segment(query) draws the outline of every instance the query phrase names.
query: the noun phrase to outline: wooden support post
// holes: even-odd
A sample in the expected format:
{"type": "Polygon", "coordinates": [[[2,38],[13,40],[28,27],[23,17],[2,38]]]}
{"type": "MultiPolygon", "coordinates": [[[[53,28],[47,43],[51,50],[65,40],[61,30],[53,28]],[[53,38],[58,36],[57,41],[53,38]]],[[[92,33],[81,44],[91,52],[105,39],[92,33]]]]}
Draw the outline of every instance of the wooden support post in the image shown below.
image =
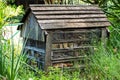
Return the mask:
{"type": "Polygon", "coordinates": [[[106,28],[102,28],[102,33],[101,40],[102,38],[101,42],[102,40],[104,47],[106,45],[106,41],[107,33],[106,28]]]}
{"type": "Polygon", "coordinates": [[[44,70],[47,71],[48,67],[51,66],[51,53],[52,41],[52,33],[48,33],[46,37],[46,48],[45,61],[45,65],[44,70]]]}

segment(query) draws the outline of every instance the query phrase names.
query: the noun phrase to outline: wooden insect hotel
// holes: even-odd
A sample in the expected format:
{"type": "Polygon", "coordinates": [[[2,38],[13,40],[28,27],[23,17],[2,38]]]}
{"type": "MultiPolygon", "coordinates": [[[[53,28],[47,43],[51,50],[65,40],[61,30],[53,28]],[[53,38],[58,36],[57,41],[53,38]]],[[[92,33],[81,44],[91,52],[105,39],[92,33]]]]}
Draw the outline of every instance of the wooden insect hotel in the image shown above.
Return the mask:
{"type": "Polygon", "coordinates": [[[108,32],[107,28],[110,24],[107,19],[105,14],[104,13],[98,6],[94,5],[76,5],[78,6],[70,5],[47,5],[34,4],[30,5],[30,8],[26,13],[22,20],[23,24],[17,28],[21,31],[21,37],[23,37],[25,46],[24,49],[26,54],[28,58],[28,63],[31,65],[36,66],[41,69],[48,70],[46,69],[50,66],[56,67],[73,68],[77,66],[80,67],[84,66],[87,55],[94,53],[94,47],[98,42],[102,40],[103,41],[106,39],[108,32]]]}

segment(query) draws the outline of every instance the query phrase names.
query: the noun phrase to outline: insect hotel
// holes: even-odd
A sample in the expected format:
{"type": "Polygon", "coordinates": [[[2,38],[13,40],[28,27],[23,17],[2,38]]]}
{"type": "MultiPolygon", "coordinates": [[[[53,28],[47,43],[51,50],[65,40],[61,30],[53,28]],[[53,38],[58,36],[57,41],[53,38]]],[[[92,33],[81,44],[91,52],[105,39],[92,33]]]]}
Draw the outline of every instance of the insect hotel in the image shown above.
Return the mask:
{"type": "Polygon", "coordinates": [[[88,55],[94,53],[95,44],[102,40],[103,41],[105,40],[108,34],[108,32],[107,28],[110,24],[107,19],[105,14],[104,13],[98,6],[92,5],[76,5],[78,6],[70,5],[44,5],[32,4],[29,9],[26,13],[22,20],[24,24],[18,27],[18,30],[22,31],[21,32],[21,37],[23,37],[24,41],[24,49],[28,59],[28,63],[33,66],[35,67],[36,65],[39,69],[43,69],[46,70],[51,66],[55,67],[68,68],[81,67],[85,66],[86,58],[88,55]]]}

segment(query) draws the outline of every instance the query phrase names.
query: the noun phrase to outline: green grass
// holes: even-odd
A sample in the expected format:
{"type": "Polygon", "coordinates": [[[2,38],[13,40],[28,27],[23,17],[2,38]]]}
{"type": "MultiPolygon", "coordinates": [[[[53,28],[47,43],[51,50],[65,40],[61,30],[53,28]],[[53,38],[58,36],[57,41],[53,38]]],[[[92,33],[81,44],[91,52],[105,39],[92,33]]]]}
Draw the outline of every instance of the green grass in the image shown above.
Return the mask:
{"type": "Polygon", "coordinates": [[[95,54],[91,56],[91,63],[90,74],[91,74],[93,78],[98,78],[100,80],[104,80],[102,79],[107,80],[119,80],[120,78],[120,67],[119,69],[120,65],[120,55],[118,54],[114,54],[114,52],[113,48],[110,48],[110,47],[107,49],[106,49],[102,46],[98,46],[98,50],[94,53],[95,54]]]}
{"type": "MultiPolygon", "coordinates": [[[[8,43],[10,42],[3,40],[1,40],[0,45],[0,72],[1,78],[6,78],[8,80],[16,80],[16,79],[20,65],[20,60],[21,62],[22,55],[17,55],[16,57],[14,51],[14,47],[13,43],[11,44],[8,43]]],[[[21,54],[19,52],[16,54],[21,54]]]]}
{"type": "Polygon", "coordinates": [[[28,79],[37,80],[70,80],[119,80],[120,78],[120,59],[120,54],[114,52],[113,48],[111,47],[104,48],[101,44],[101,46],[99,45],[96,51],[91,57],[90,67],[86,68],[85,70],[81,70],[77,69],[72,71],[63,69],[55,68],[51,68],[50,67],[49,72],[45,72],[34,68],[34,71],[32,70],[33,68],[27,64],[26,63],[24,58],[20,55],[16,56],[13,54],[15,54],[13,48],[15,48],[10,46],[12,45],[8,45],[7,42],[1,45],[0,52],[0,78],[3,79],[3,78],[9,80],[18,80],[16,79],[23,80],[30,80],[28,79]],[[20,57],[21,56],[21,59],[20,57]]]}

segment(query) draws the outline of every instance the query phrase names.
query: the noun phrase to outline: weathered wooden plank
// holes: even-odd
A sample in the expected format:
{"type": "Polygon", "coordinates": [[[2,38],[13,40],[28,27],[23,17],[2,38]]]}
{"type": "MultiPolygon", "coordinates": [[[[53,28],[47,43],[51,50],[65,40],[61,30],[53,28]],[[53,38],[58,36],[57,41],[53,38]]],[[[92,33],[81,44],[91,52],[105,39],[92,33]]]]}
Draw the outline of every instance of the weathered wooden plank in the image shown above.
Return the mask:
{"type": "Polygon", "coordinates": [[[84,49],[84,50],[88,49],[86,50],[91,50],[95,48],[95,46],[90,46],[88,47],[80,48],[68,49],[52,49],[52,52],[56,52],[54,53],[58,52],[56,53],[61,52],[72,52],[79,51],[84,49]]]}
{"type": "Polygon", "coordinates": [[[74,58],[76,59],[72,59],[60,60],[52,61],[52,64],[57,63],[61,63],[74,61],[78,60],[82,60],[86,58],[74,58]]]}
{"type": "Polygon", "coordinates": [[[96,46],[80,46],[80,47],[68,48],[63,48],[59,49],[61,48],[56,49],[58,48],[52,49],[50,50],[54,51],[58,51],[69,50],[82,49],[86,49],[84,48],[88,49],[91,49],[95,47],[96,46]]]}
{"type": "Polygon", "coordinates": [[[21,34],[22,37],[31,39],[35,40],[44,41],[44,39],[43,32],[39,26],[39,25],[36,18],[35,17],[31,12],[26,19],[25,22],[22,27],[21,34]]]}
{"type": "Polygon", "coordinates": [[[68,5],[64,4],[30,4],[30,7],[94,7],[92,6],[96,7],[100,7],[97,5],[76,5],[66,4],[68,5]]]}
{"type": "Polygon", "coordinates": [[[107,39],[107,29],[106,28],[102,28],[101,37],[101,41],[105,44],[103,44],[106,48],[106,41],[107,43],[106,37],[107,39]]]}
{"type": "Polygon", "coordinates": [[[38,15],[48,15],[52,14],[50,15],[61,14],[66,14],[70,15],[75,14],[104,14],[104,12],[102,11],[39,11],[41,12],[37,11],[33,11],[33,14],[38,15]]]}
{"type": "Polygon", "coordinates": [[[65,10],[70,11],[68,10],[72,11],[70,10],[75,11],[78,10],[76,11],[83,10],[89,11],[87,10],[91,11],[96,10],[102,10],[100,8],[92,6],[90,7],[83,7],[85,6],[81,7],[58,7],[54,6],[56,7],[40,7],[42,8],[38,7],[29,7],[34,11],[50,11],[48,10],[52,11],[50,10],[57,11],[61,11],[62,10],[63,11],[65,10]]]}
{"type": "Polygon", "coordinates": [[[39,52],[45,54],[45,53],[44,49],[36,48],[37,47],[26,46],[25,49],[27,49],[39,52]]]}
{"type": "Polygon", "coordinates": [[[50,24],[40,24],[41,28],[44,29],[60,29],[71,28],[75,28],[73,29],[78,28],[96,28],[100,27],[98,28],[108,26],[111,24],[108,22],[99,22],[93,23],[95,22],[91,23],[58,23],[52,24],[54,23],[50,24]]]}
{"type": "Polygon", "coordinates": [[[45,65],[44,69],[47,70],[50,65],[51,67],[51,56],[50,58],[51,52],[52,40],[52,33],[48,33],[46,37],[46,48],[45,61],[45,65]]]}
{"type": "Polygon", "coordinates": [[[59,58],[55,59],[53,58],[50,60],[54,61],[63,60],[73,59],[84,58],[89,58],[86,56],[80,56],[76,57],[71,57],[59,58]]]}
{"type": "Polygon", "coordinates": [[[38,4],[31,4],[28,6],[33,7],[47,7],[45,8],[49,7],[53,8],[54,7],[95,7],[99,8],[99,6],[97,5],[71,5],[67,4],[69,5],[59,4],[61,5],[57,4],[47,4],[49,5],[45,4],[44,5],[38,4]]]}
{"type": "Polygon", "coordinates": [[[64,34],[68,33],[66,34],[73,33],[88,33],[101,31],[101,28],[97,28],[89,29],[90,30],[83,28],[85,29],[71,29],[73,30],[69,29],[65,31],[63,30],[58,30],[52,31],[50,32],[54,34],[52,35],[57,34],[61,34],[66,33],[64,34]]]}
{"type": "Polygon", "coordinates": [[[107,17],[103,14],[89,14],[91,15],[86,14],[84,15],[37,15],[36,18],[40,20],[44,19],[48,20],[53,19],[81,19],[88,18],[86,19],[91,18],[105,18],[107,17]]]}
{"type": "Polygon", "coordinates": [[[72,42],[76,42],[80,41],[78,42],[83,41],[90,41],[90,39],[75,39],[71,40],[53,40],[52,44],[53,42],[53,44],[58,43],[68,43],[72,42]]]}
{"type": "Polygon", "coordinates": [[[84,18],[86,19],[57,19],[53,20],[55,19],[42,20],[38,20],[39,23],[60,23],[58,22],[65,23],[73,23],[84,22],[82,23],[86,22],[84,23],[93,22],[108,22],[107,18],[94,18],[90,19],[84,18]]]}

